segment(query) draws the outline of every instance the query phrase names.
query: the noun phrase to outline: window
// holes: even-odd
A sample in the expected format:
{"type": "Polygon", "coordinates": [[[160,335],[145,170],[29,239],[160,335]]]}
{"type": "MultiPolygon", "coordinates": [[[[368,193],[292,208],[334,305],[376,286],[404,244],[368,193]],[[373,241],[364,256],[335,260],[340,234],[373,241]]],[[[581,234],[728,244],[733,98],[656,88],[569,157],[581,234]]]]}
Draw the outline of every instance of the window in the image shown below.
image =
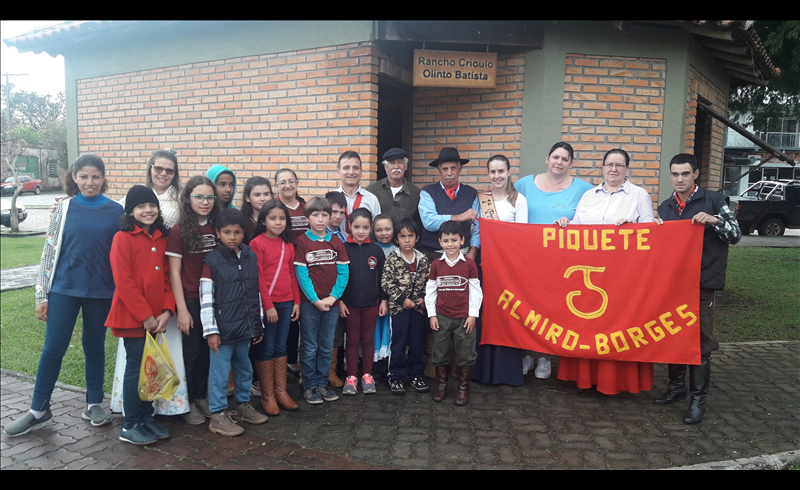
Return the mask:
{"type": "Polygon", "coordinates": [[[766,131],[756,131],[756,134],[763,139],[764,139],[771,145],[782,148],[800,148],[800,135],[798,132],[798,123],[797,119],[784,117],[785,118],[770,118],[767,120],[766,131]]]}

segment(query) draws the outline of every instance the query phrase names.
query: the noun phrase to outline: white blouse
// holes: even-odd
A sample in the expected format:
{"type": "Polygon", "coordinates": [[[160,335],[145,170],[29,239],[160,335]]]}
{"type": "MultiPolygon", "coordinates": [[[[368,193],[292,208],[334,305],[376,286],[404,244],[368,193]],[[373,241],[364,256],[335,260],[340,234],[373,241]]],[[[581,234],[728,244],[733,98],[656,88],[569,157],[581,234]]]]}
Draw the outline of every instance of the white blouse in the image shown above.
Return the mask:
{"type": "Polygon", "coordinates": [[[528,207],[526,197],[519,192],[516,199],[516,205],[512,206],[507,197],[501,200],[494,202],[500,221],[507,222],[511,222],[528,223],[528,207]]]}

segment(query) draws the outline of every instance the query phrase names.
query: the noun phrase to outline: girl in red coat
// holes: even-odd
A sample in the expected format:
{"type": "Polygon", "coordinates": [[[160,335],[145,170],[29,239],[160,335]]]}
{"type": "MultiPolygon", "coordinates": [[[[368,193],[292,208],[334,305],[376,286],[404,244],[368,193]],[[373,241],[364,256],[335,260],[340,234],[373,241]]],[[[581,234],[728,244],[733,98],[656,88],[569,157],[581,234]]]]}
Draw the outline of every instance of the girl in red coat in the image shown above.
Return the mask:
{"type": "Polygon", "coordinates": [[[116,287],[110,312],[105,325],[112,329],[112,334],[123,339],[126,352],[126,365],[123,386],[123,400],[124,418],[119,440],[138,445],[153,444],[157,439],[169,438],[169,432],[153,420],[152,402],[140,401],[137,388],[145,341],[145,332],[155,333],[164,332],[168,321],[176,306],[169,280],[168,263],[165,254],[167,243],[167,237],[157,198],[152,190],[137,184],[128,191],[125,203],[125,214],[120,221],[120,231],[115,235],[110,254],[111,266],[116,287]]]}

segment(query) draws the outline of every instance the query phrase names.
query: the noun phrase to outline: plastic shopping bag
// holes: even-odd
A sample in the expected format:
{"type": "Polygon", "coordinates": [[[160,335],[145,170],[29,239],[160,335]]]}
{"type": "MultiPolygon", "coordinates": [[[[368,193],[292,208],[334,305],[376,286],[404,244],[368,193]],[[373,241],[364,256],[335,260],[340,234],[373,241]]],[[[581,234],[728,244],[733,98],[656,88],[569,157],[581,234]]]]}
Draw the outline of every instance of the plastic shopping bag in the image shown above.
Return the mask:
{"type": "Polygon", "coordinates": [[[163,333],[157,334],[155,339],[148,331],[146,338],[140,373],[138,389],[140,399],[144,401],[152,401],[158,398],[171,399],[179,387],[180,382],[165,338],[163,333]],[[161,344],[156,340],[160,336],[161,344]]]}

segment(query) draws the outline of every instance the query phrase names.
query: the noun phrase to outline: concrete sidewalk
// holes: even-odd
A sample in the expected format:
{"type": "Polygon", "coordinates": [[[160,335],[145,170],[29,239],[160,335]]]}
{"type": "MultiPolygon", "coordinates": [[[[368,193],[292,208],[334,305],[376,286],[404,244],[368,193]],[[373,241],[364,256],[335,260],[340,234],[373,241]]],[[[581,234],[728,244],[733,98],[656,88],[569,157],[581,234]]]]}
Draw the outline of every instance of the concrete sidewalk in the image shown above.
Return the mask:
{"type": "MultiPolygon", "coordinates": [[[[210,433],[205,426],[187,426],[180,417],[157,417],[172,433],[171,439],[140,448],[118,441],[121,419],[103,428],[93,428],[79,418],[85,402],[82,389],[58,388],[53,396],[54,422],[15,439],[2,434],[0,448],[2,469],[47,468],[92,469],[96,468],[277,469],[337,468],[348,469],[397,468],[444,469],[625,469],[700,468],[774,467],[800,460],[800,342],[723,344],[713,357],[710,394],[705,420],[694,427],[681,422],[686,403],[663,407],[652,402],[667,387],[666,365],[656,365],[656,383],[650,392],[607,397],[593,390],[579,392],[572,383],[526,376],[524,387],[491,386],[474,383],[471,403],[465,407],[454,407],[455,380],[451,380],[448,397],[441,405],[432,402],[429,394],[392,395],[385,383],[379,383],[377,395],[346,397],[314,407],[303,402],[300,387],[291,382],[289,393],[300,405],[298,412],[285,412],[261,426],[245,426],[246,434],[232,439],[210,433]]],[[[33,387],[31,379],[2,373],[2,427],[28,409],[33,387]]]]}

